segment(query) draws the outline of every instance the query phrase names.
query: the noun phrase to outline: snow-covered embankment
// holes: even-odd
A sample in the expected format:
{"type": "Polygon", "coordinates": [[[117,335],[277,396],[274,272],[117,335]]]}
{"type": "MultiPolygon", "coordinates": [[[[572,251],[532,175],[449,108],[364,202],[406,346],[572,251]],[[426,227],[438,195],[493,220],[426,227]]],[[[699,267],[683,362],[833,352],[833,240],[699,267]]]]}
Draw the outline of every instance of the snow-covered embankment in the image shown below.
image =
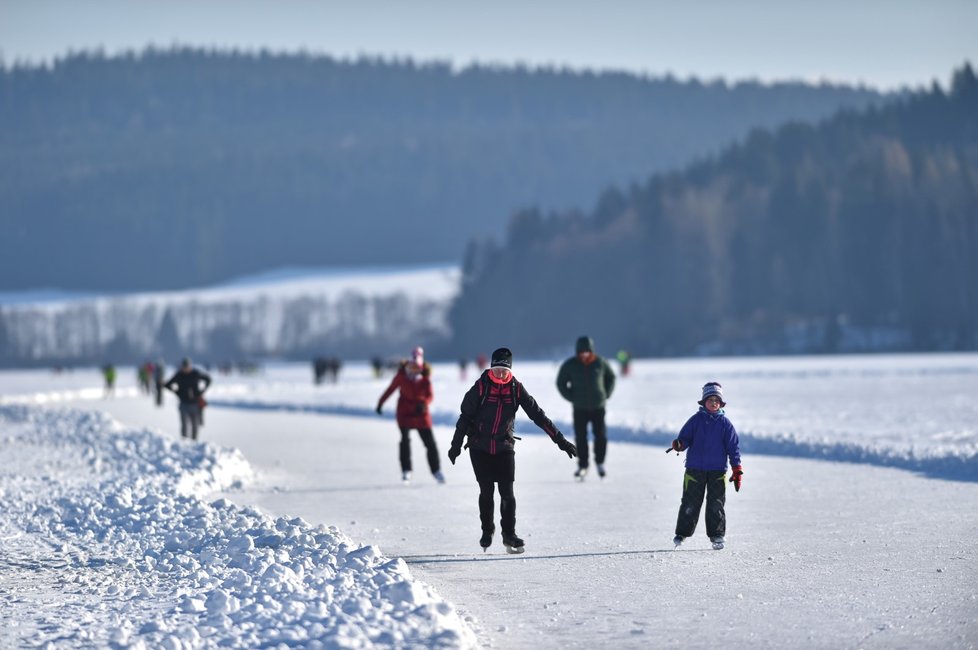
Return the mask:
{"type": "Polygon", "coordinates": [[[278,643],[311,647],[360,647],[374,645],[474,646],[473,634],[450,605],[412,578],[403,561],[384,558],[376,547],[357,545],[334,528],[314,527],[300,519],[273,518],[223,499],[210,503],[199,496],[249,480],[251,469],[239,451],[169,440],[149,430],[127,430],[105,414],[27,406],[0,406],[0,498],[4,503],[0,524],[5,566],[0,577],[0,615],[7,623],[7,641],[20,644],[110,645],[123,644],[138,647],[257,647],[278,643]]]}

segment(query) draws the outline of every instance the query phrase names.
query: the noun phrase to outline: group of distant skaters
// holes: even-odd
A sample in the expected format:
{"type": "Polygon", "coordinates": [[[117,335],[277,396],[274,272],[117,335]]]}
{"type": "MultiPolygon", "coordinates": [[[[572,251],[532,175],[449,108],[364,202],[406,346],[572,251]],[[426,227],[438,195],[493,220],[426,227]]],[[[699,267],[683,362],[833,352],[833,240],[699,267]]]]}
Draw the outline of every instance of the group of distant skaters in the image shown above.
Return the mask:
{"type": "MultiPolygon", "coordinates": [[[[467,449],[480,492],[478,502],[482,534],[479,543],[484,550],[491,546],[496,529],[494,495],[499,489],[501,541],[509,553],[523,553],[525,543],[516,533],[516,501],[513,488],[515,477],[515,417],[519,408],[569,457],[579,459],[575,479],[584,480],[589,469],[588,424],[594,439],[594,459],[598,476],[606,477],[607,430],[605,420],[605,405],[615,389],[615,373],[605,359],[595,353],[593,339],[584,335],[576,341],[576,354],[561,365],[556,378],[559,394],[572,403],[576,445],[567,440],[512,372],[513,354],[507,347],[493,351],[490,365],[464,395],[448,456],[453,465],[463,449],[467,449]]],[[[733,469],[730,480],[739,492],[743,476],[738,437],[735,429],[725,414],[722,387],[718,382],[708,382],[702,389],[699,410],[687,421],[667,451],[687,452],[683,491],[674,540],[677,547],[694,533],[705,498],[707,534],[716,550],[725,544],[726,519],[724,510],[727,461],[733,469]]],[[[417,430],[425,447],[430,471],[437,481],[444,484],[429,406],[433,399],[430,364],[425,361],[423,348],[415,348],[409,359],[402,361],[391,383],[378,400],[376,412],[381,415],[384,402],[396,391],[400,392],[395,416],[401,433],[399,450],[403,482],[409,482],[412,474],[410,430],[417,430]]]]}

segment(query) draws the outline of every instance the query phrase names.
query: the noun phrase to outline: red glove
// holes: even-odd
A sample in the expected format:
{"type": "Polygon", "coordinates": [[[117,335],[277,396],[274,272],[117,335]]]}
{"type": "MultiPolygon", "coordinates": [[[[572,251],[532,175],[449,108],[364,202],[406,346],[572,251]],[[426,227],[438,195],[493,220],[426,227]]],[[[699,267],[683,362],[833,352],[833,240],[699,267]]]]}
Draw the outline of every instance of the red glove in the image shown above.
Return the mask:
{"type": "Polygon", "coordinates": [[[732,474],[729,481],[733,483],[736,491],[740,492],[739,491],[741,487],[743,473],[742,466],[739,465],[732,468],[732,474]]]}
{"type": "Polygon", "coordinates": [[[677,453],[683,451],[685,447],[684,443],[680,439],[676,438],[672,443],[672,449],[676,451],[677,453]]]}

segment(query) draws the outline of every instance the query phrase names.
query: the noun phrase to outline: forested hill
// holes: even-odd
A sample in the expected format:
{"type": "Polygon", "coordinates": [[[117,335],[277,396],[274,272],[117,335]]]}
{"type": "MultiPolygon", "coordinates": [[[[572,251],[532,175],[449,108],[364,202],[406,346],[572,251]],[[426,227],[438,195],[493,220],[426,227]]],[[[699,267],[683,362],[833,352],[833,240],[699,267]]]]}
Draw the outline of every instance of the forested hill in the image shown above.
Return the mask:
{"type": "Polygon", "coordinates": [[[626,192],[607,190],[593,212],[544,215],[527,209],[512,218],[503,244],[471,244],[465,263],[462,293],[451,314],[458,346],[477,349],[502,341],[525,352],[568,351],[577,335],[592,334],[606,354],[624,346],[639,354],[727,353],[978,348],[978,82],[969,64],[956,71],[947,93],[938,86],[882,108],[840,114],[818,125],[790,124],[773,131],[759,129],[715,158],[674,174],[657,175],[626,192]]]}
{"type": "Polygon", "coordinates": [[[842,106],[863,107],[882,98],[869,90],[827,85],[683,82],[618,74],[475,66],[457,72],[446,65],[370,59],[343,61],[325,57],[234,53],[174,48],[124,56],[73,55],[49,67],[17,65],[0,70],[0,291],[47,286],[65,289],[128,290],[197,286],[276,267],[408,263],[460,260],[467,240],[485,234],[502,235],[508,217],[525,205],[571,206],[591,203],[602,188],[681,166],[730,144],[753,127],[826,117],[842,106]]]}

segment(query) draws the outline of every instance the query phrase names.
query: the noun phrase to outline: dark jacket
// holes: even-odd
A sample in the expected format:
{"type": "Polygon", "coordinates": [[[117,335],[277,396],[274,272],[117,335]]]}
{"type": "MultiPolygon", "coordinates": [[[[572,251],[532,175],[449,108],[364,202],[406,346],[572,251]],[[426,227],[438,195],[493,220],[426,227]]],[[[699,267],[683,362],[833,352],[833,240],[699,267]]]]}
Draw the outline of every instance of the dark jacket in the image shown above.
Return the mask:
{"type": "Polygon", "coordinates": [[[433,401],[433,392],[430,378],[431,366],[426,362],[417,376],[413,376],[408,373],[408,364],[403,361],[390,384],[378,401],[378,409],[392,395],[394,391],[400,389],[396,412],[396,418],[399,427],[407,429],[431,429],[433,424],[428,405],[433,401]]]}
{"type": "Polygon", "coordinates": [[[178,371],[166,382],[165,387],[178,395],[179,401],[183,404],[196,404],[198,399],[211,384],[211,377],[206,373],[193,368],[188,372],[178,371]],[[199,387],[202,381],[204,384],[203,388],[199,387]]]}
{"type": "Polygon", "coordinates": [[[615,386],[616,377],[610,365],[606,360],[596,355],[590,363],[585,364],[576,356],[567,359],[561,366],[558,372],[556,384],[561,395],[573,404],[574,410],[590,410],[604,408],[606,400],[611,397],[615,386]]]}
{"type": "Polygon", "coordinates": [[[685,466],[690,469],[726,471],[728,458],[731,466],[741,466],[741,460],[738,434],[730,421],[722,411],[712,415],[702,408],[691,417],[682,428],[678,437],[683,444],[686,451],[685,466]]]}
{"type": "Polygon", "coordinates": [[[556,443],[565,438],[518,380],[514,376],[505,384],[498,384],[489,377],[490,371],[486,369],[464,396],[451,447],[458,449],[462,447],[464,437],[468,436],[468,445],[490,454],[514,454],[514,423],[517,411],[521,407],[531,420],[556,443]]]}

